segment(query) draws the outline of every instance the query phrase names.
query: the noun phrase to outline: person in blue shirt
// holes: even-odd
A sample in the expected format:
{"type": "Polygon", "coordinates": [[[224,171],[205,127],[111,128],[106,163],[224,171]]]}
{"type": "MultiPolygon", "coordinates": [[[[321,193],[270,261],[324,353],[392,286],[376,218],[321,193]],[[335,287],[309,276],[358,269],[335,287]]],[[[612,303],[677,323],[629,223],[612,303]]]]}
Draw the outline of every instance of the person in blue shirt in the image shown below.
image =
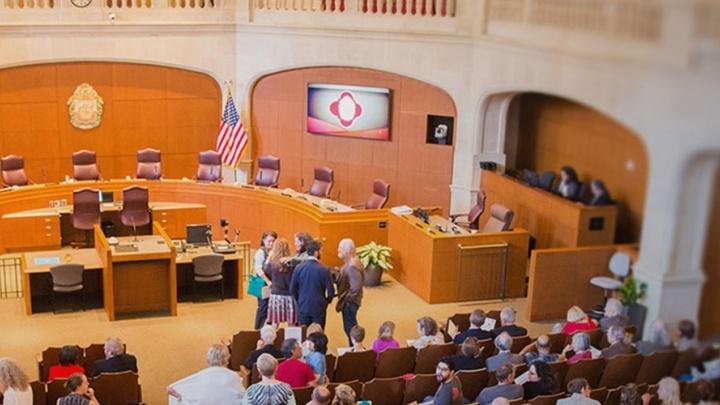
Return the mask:
{"type": "Polygon", "coordinates": [[[293,273],[290,284],[290,293],[297,300],[299,314],[298,319],[299,325],[308,325],[312,323],[318,323],[325,329],[327,307],[335,295],[335,290],[330,271],[327,267],[319,262],[321,244],[318,240],[308,241],[306,246],[307,260],[298,265],[293,273]]]}

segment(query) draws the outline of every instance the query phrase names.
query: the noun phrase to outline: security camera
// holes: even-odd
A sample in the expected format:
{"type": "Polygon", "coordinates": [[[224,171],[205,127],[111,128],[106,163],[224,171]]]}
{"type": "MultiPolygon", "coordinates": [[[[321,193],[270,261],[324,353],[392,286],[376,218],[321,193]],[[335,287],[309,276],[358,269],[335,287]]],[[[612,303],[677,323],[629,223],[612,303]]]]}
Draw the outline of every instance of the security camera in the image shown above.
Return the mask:
{"type": "Polygon", "coordinates": [[[439,139],[443,139],[447,136],[448,126],[444,124],[440,124],[436,126],[434,134],[435,138],[439,139]]]}
{"type": "Polygon", "coordinates": [[[109,12],[108,14],[108,18],[111,24],[114,24],[116,20],[116,14],[113,12],[109,12]]]}

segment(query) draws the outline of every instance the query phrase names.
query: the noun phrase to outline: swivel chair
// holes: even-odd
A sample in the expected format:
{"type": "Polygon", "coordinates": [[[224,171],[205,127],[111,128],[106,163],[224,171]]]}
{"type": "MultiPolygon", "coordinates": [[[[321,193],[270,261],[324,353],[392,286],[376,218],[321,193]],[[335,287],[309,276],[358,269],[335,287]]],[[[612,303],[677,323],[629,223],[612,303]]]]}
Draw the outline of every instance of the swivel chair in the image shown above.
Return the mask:
{"type": "Polygon", "coordinates": [[[94,151],[83,150],[73,153],[72,157],[73,169],[73,178],[78,181],[87,180],[100,180],[101,176],[96,161],[96,154],[94,151]]]}
{"type": "Polygon", "coordinates": [[[162,177],[161,166],[161,154],[159,150],[148,148],[137,151],[137,166],[136,177],[141,179],[156,180],[160,179],[162,177]]]}

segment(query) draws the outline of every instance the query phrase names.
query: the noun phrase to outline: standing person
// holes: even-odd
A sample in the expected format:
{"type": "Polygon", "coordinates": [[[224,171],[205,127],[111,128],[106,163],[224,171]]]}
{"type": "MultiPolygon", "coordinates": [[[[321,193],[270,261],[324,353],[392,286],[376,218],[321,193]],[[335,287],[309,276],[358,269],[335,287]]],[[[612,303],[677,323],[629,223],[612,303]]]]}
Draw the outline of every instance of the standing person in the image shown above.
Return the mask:
{"type": "Polygon", "coordinates": [[[33,405],[33,395],[32,390],[29,384],[29,380],[26,374],[19,366],[15,360],[7,358],[0,358],[0,390],[4,397],[3,405],[33,405]]]}
{"type": "MultiPolygon", "coordinates": [[[[264,267],[273,244],[277,238],[277,232],[268,230],[262,233],[260,247],[256,251],[253,263],[253,268],[257,276],[262,278],[265,281],[266,285],[270,285],[270,281],[264,271],[264,267]]],[[[258,297],[258,306],[256,312],[254,329],[260,329],[263,325],[267,317],[269,298],[258,297]]]]}
{"type": "Polygon", "coordinates": [[[306,244],[306,252],[309,258],[297,266],[292,275],[290,286],[291,295],[297,300],[299,314],[298,321],[299,325],[308,325],[312,323],[316,323],[325,328],[327,306],[335,295],[335,291],[329,269],[319,262],[321,242],[313,240],[306,244]]]}
{"type": "Polygon", "coordinates": [[[265,272],[271,281],[271,295],[269,300],[269,304],[267,322],[275,326],[285,321],[290,326],[297,324],[297,310],[295,301],[290,293],[290,284],[292,277],[293,269],[286,265],[287,261],[290,257],[289,243],[283,237],[275,241],[268,257],[265,267],[265,272]]]}
{"type": "Polygon", "coordinates": [[[360,307],[363,295],[363,283],[364,275],[362,263],[356,253],[355,245],[352,239],[347,238],[340,241],[338,247],[338,256],[343,262],[343,266],[334,274],[337,286],[337,292],[338,298],[336,309],[342,313],[343,323],[343,328],[347,336],[351,346],[353,345],[350,333],[352,329],[357,323],[357,314],[360,307]]]}
{"type": "Polygon", "coordinates": [[[68,379],[65,384],[65,386],[69,392],[68,396],[63,397],[58,400],[57,405],[100,405],[94,394],[94,390],[90,388],[88,379],[84,374],[78,373],[73,373],[68,379]]]}

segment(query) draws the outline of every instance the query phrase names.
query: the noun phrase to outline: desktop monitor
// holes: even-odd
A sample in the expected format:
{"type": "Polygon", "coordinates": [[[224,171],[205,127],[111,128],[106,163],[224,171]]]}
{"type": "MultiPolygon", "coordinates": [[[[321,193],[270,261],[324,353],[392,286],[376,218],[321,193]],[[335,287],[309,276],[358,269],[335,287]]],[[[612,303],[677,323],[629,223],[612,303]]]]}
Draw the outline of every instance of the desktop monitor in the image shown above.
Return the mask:
{"type": "Polygon", "coordinates": [[[188,244],[197,245],[208,245],[208,233],[211,229],[211,226],[208,224],[191,224],[186,226],[186,240],[188,244]]]}
{"type": "Polygon", "coordinates": [[[113,192],[108,192],[100,191],[99,194],[99,201],[102,203],[111,203],[114,201],[114,197],[113,192]]]}

